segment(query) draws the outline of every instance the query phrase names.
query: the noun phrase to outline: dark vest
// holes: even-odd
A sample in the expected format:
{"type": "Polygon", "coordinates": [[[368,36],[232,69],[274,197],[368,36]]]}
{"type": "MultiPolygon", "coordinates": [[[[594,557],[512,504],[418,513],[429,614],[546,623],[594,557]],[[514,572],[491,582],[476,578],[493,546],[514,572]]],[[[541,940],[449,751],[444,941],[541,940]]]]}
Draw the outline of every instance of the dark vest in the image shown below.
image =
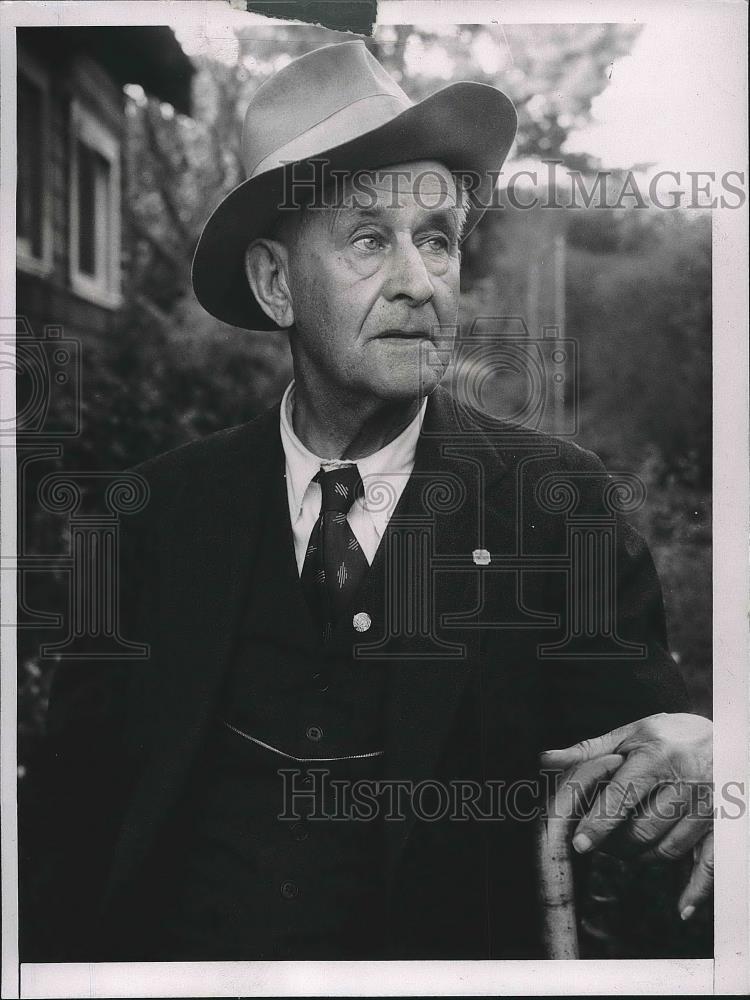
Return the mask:
{"type": "Polygon", "coordinates": [[[382,945],[384,922],[382,829],[377,818],[350,819],[352,783],[375,781],[381,771],[383,742],[382,715],[385,687],[383,667],[353,658],[351,645],[363,637],[352,625],[353,615],[370,608],[383,571],[380,549],[350,611],[339,622],[332,640],[323,645],[319,626],[305,603],[296,565],[282,462],[269,488],[266,519],[249,594],[214,731],[200,759],[186,799],[168,836],[173,854],[157,950],[161,959],[249,960],[254,959],[352,959],[377,957],[382,945]],[[280,749],[286,758],[260,744],[280,749]]]}

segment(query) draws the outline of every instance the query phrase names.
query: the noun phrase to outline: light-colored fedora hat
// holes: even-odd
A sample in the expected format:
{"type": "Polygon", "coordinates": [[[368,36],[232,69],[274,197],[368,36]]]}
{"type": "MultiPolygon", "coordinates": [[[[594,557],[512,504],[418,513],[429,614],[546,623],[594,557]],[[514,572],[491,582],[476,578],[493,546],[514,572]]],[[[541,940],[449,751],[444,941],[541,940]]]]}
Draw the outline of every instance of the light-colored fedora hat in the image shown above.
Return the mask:
{"type": "Polygon", "coordinates": [[[482,215],[516,131],[516,112],[510,100],[497,88],[473,82],[457,82],[414,104],[360,40],[321,47],[296,59],[262,84],[252,98],[245,117],[242,138],[242,156],[247,178],[229,193],[210,216],[199,239],[192,266],[193,287],[198,300],[210,314],[230,324],[247,329],[266,330],[277,329],[257,303],[247,283],[244,267],[245,250],[253,239],[269,235],[288,190],[289,171],[312,160],[325,160],[330,169],[355,171],[421,160],[440,160],[449,170],[473,176],[464,238],[482,215]]]}

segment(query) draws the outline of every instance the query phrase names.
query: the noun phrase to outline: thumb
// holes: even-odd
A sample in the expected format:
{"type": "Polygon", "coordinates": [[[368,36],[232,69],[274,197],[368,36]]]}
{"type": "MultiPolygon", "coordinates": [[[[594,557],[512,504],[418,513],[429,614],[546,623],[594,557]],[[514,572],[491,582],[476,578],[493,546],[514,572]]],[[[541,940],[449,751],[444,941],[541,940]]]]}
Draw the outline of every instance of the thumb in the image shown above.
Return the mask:
{"type": "Polygon", "coordinates": [[[637,723],[629,723],[602,735],[586,739],[569,747],[562,749],[547,750],[542,753],[540,759],[543,766],[555,769],[566,769],[576,764],[595,759],[601,756],[617,752],[621,745],[632,734],[637,723]]]}

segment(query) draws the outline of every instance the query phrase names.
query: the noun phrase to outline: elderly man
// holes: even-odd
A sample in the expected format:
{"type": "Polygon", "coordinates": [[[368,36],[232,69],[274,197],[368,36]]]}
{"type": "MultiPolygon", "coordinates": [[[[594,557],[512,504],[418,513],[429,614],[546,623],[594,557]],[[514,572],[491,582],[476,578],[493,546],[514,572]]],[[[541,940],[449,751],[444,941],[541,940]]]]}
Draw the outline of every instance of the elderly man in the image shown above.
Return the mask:
{"type": "Polygon", "coordinates": [[[60,669],[49,713],[54,786],[66,805],[49,957],[92,959],[312,959],[528,957],[541,954],[533,824],[525,821],[541,765],[558,771],[602,758],[611,779],[578,827],[573,846],[582,853],[605,842],[670,858],[694,852],[694,873],[678,904],[685,918],[710,891],[710,821],[684,815],[685,783],[710,780],[711,724],[692,714],[667,648],[659,584],[644,543],[622,519],[609,517],[603,500],[609,480],[597,458],[574,445],[491,419],[438,386],[451,359],[458,309],[461,241],[480,216],[515,133],[515,110],[500,91],[475,83],[455,83],[415,106],[358,40],[317,50],[288,65],[257,90],[244,121],[243,150],[248,177],[212,214],[196,250],[192,279],[200,302],[215,316],[242,328],[288,330],[295,375],[279,406],[259,418],[151,460],[138,469],[150,488],[149,502],[128,527],[122,558],[122,633],[150,647],[143,664],[79,663],[60,669]],[[570,572],[569,523],[554,491],[563,482],[575,487],[575,517],[609,526],[613,556],[595,580],[589,559],[570,572]],[[569,644],[572,588],[582,587],[602,627],[569,644]]]}

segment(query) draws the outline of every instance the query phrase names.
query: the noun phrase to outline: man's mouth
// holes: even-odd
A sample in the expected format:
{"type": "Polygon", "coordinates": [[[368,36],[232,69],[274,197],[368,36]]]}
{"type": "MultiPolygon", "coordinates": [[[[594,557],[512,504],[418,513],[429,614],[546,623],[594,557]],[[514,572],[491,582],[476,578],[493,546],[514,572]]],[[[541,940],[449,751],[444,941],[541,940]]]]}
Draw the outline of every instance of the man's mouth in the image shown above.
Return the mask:
{"type": "Polygon", "coordinates": [[[413,330],[413,331],[397,329],[391,329],[385,331],[379,335],[378,339],[411,340],[427,340],[431,339],[429,332],[424,330],[413,330]]]}

